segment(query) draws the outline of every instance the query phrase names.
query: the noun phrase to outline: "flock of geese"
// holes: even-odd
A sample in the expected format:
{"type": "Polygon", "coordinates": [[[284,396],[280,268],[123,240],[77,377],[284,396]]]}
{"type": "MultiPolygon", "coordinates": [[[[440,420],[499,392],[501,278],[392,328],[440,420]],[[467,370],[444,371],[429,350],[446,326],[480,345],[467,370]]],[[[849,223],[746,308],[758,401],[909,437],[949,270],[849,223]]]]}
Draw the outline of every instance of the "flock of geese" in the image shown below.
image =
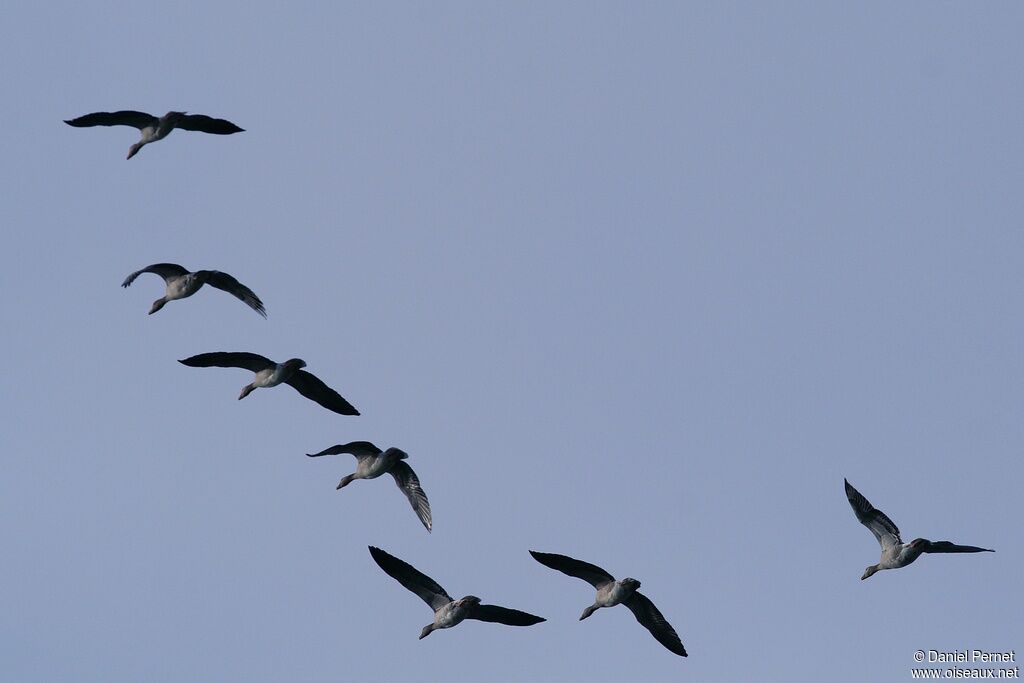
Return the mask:
{"type": "MultiPolygon", "coordinates": [[[[546,619],[515,609],[485,604],[476,595],[454,600],[438,583],[409,564],[372,545],[368,551],[378,567],[419,597],[434,611],[433,621],[422,629],[419,639],[436,630],[452,627],[467,619],[517,626],[532,626],[546,619]]],[[[624,604],[657,641],[674,654],[688,656],[676,632],[652,601],[638,591],[641,582],[629,577],[618,580],[598,566],[560,554],[529,551],[533,558],[542,565],[587,582],[597,591],[594,603],[585,609],[579,619],[585,619],[601,608],[624,604]]],[[[196,355],[178,362],[190,367],[239,367],[255,373],[252,381],[241,389],[239,401],[258,388],[271,388],[284,383],[325,408],[341,415],[357,416],[361,413],[335,390],[305,369],[305,361],[296,357],[280,363],[250,352],[213,352],[196,355]]],[[[349,454],[356,458],[356,472],[340,479],[337,490],[358,479],[372,479],[390,473],[428,533],[433,528],[429,502],[417,476],[406,462],[407,452],[393,447],[383,450],[365,440],[331,446],[308,457],[349,454]]],[[[844,479],[845,493],[857,519],[873,533],[881,548],[880,563],[866,567],[862,580],[881,570],[901,568],[911,564],[923,553],[980,553],[994,550],[920,538],[904,544],[896,525],[844,479]]],[[[171,111],[160,117],[136,111],[125,110],[114,112],[96,112],[65,121],[69,126],[80,127],[127,125],[140,129],[141,139],[130,147],[127,158],[131,159],[144,145],[164,139],[176,128],[222,135],[244,131],[228,120],[171,111]]],[[[179,264],[157,263],[129,274],[121,285],[128,288],[141,273],[152,273],[164,279],[166,293],[152,304],[149,314],[154,314],[169,302],[190,297],[206,284],[230,293],[266,319],[265,307],[257,295],[231,275],[217,270],[189,271],[179,264]]]]}

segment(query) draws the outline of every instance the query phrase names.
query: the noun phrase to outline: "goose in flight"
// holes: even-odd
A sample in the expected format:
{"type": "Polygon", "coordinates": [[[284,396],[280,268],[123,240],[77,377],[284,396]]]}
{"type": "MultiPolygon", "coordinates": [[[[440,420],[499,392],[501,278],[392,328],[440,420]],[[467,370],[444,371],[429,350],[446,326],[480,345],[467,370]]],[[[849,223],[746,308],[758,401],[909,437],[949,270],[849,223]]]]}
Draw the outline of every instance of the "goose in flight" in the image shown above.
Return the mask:
{"type": "Polygon", "coordinates": [[[357,479],[372,479],[390,472],[398,486],[408,499],[413,509],[428,532],[432,529],[431,511],[427,497],[421,486],[417,476],[409,465],[402,461],[408,458],[408,454],[401,449],[390,447],[385,452],[369,441],[356,441],[345,444],[336,445],[314,454],[307,454],[308,458],[349,453],[357,458],[356,472],[342,478],[336,488],[340,489],[357,479]]]}
{"type": "Polygon", "coordinates": [[[166,294],[154,302],[148,314],[153,314],[162,308],[167,302],[191,296],[205,284],[226,291],[245,303],[266,319],[266,313],[262,302],[253,291],[228,274],[220,271],[212,270],[200,270],[192,273],[178,264],[158,263],[134,272],[127,276],[121,286],[127,289],[141,273],[153,273],[163,278],[166,285],[166,294]]]}
{"type": "Polygon", "coordinates": [[[457,600],[452,599],[442,587],[433,580],[405,562],[376,547],[369,546],[370,554],[383,571],[426,602],[434,612],[434,621],[423,628],[419,638],[424,638],[435,630],[453,627],[466,619],[472,619],[515,626],[529,626],[545,621],[545,619],[525,612],[493,605],[481,604],[481,599],[474,596],[467,596],[457,600]]]}
{"type": "Polygon", "coordinates": [[[304,396],[318,403],[329,410],[344,415],[359,415],[358,411],[345,399],[314,375],[301,369],[307,365],[302,359],[294,358],[281,363],[277,363],[258,354],[242,352],[213,352],[193,356],[178,362],[191,367],[235,367],[247,369],[255,373],[255,379],[243,388],[238,398],[240,400],[256,389],[276,386],[286,382],[304,396]]]}
{"type": "Polygon", "coordinates": [[[845,490],[849,502],[858,520],[872,532],[881,546],[881,560],[878,564],[867,567],[860,580],[867,579],[878,571],[888,569],[902,568],[912,563],[923,553],[965,553],[994,552],[994,550],[971,546],[958,545],[948,541],[930,541],[920,537],[907,544],[902,542],[898,528],[884,513],[873,507],[869,501],[844,479],[845,490]]]}
{"type": "Polygon", "coordinates": [[[160,118],[147,113],[128,110],[113,112],[97,112],[81,116],[64,122],[72,127],[84,127],[125,125],[135,127],[141,131],[141,139],[130,147],[127,158],[132,158],[144,145],[166,138],[175,128],[221,135],[226,135],[245,131],[232,122],[203,115],[190,115],[184,112],[169,112],[160,118]]]}
{"type": "Polygon", "coordinates": [[[624,604],[631,610],[638,622],[646,628],[662,645],[675,654],[686,657],[687,653],[676,632],[653,603],[636,589],[640,586],[640,581],[628,577],[618,581],[604,570],[594,565],[564,555],[531,551],[531,555],[541,564],[573,577],[581,579],[589,583],[598,590],[594,604],[586,608],[580,617],[581,622],[600,608],[624,604]]]}

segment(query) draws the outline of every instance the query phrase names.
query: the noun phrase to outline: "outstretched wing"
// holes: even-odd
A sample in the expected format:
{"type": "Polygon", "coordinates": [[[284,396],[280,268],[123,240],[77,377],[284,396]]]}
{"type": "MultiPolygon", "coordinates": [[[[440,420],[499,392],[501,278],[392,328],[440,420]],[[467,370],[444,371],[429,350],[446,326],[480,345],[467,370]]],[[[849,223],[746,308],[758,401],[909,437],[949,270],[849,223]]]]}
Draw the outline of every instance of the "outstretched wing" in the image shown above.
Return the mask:
{"type": "Polygon", "coordinates": [[[358,410],[339,394],[314,375],[303,370],[297,370],[286,382],[304,396],[316,402],[331,411],[344,415],[359,415],[358,410]]]}
{"type": "Polygon", "coordinates": [[[379,455],[382,451],[372,443],[367,441],[355,441],[350,443],[335,445],[315,454],[307,454],[308,457],[317,457],[326,455],[351,454],[355,456],[358,460],[379,455]]]}
{"type": "Polygon", "coordinates": [[[923,553],[966,553],[989,552],[994,552],[994,550],[982,548],[974,546],[959,545],[948,541],[927,541],[923,549],[923,553]]]}
{"type": "Polygon", "coordinates": [[[530,550],[531,555],[540,563],[566,574],[586,581],[596,588],[600,588],[604,584],[614,581],[613,577],[600,567],[566,556],[558,554],[537,552],[530,550]]]}
{"type": "Polygon", "coordinates": [[[467,614],[466,618],[488,622],[516,626],[529,626],[545,621],[547,619],[518,610],[498,606],[483,604],[479,604],[467,614]]]}
{"type": "Polygon", "coordinates": [[[677,633],[651,601],[637,590],[623,602],[633,613],[639,623],[645,627],[662,645],[675,654],[686,657],[687,653],[677,633]]]}
{"type": "Polygon", "coordinates": [[[121,286],[126,287],[130,286],[135,279],[142,273],[153,273],[158,275],[164,279],[166,284],[170,279],[187,275],[189,271],[182,266],[177,264],[167,263],[158,263],[139,270],[132,273],[126,277],[121,286]]]}
{"type": "Polygon", "coordinates": [[[899,528],[882,512],[873,507],[869,501],[844,479],[846,494],[857,519],[871,531],[878,541],[883,551],[901,543],[899,528]]]}
{"type": "Polygon", "coordinates": [[[146,113],[129,110],[123,110],[115,112],[98,112],[85,115],[63,122],[74,127],[83,127],[104,126],[127,125],[141,130],[146,127],[155,125],[159,122],[159,118],[146,113]]]}
{"type": "Polygon", "coordinates": [[[380,568],[406,588],[420,597],[435,611],[453,600],[443,588],[432,579],[405,562],[376,547],[368,546],[371,555],[380,568]]]}
{"type": "Polygon", "coordinates": [[[233,123],[223,119],[215,118],[204,115],[184,115],[177,123],[175,127],[186,130],[203,132],[212,134],[225,135],[240,132],[244,132],[244,130],[233,123]]]}
{"type": "Polygon", "coordinates": [[[266,317],[264,305],[254,292],[249,288],[241,283],[231,275],[223,272],[214,270],[215,271],[207,271],[207,284],[227,292],[244,302],[262,316],[266,317]]]}
{"type": "Polygon", "coordinates": [[[257,354],[245,352],[212,352],[193,356],[178,362],[191,367],[235,367],[247,369],[253,372],[257,372],[276,365],[273,361],[257,354]]]}
{"type": "Polygon", "coordinates": [[[418,517],[428,531],[432,531],[432,521],[429,503],[426,495],[421,486],[417,476],[409,465],[403,461],[399,461],[391,467],[390,471],[398,486],[406,496],[418,517]]]}

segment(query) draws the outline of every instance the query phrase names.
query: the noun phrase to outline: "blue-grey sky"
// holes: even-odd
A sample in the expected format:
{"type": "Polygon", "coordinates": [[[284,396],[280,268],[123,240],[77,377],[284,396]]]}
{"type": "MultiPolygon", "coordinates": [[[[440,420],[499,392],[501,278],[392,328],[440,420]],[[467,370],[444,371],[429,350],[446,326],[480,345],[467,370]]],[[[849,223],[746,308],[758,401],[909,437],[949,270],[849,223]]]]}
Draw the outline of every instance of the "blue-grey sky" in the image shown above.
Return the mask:
{"type": "Polygon", "coordinates": [[[168,5],[9,2],[0,28],[4,97],[2,338],[5,475],[0,479],[0,677],[10,681],[371,680],[606,681],[907,680],[915,649],[1024,650],[1021,579],[1023,187],[1022,7],[1014,3],[285,3],[211,2],[168,5]],[[668,653],[620,606],[577,622],[594,591],[531,560],[528,549],[569,554],[639,580],[690,650],[685,660],[668,653]],[[417,641],[430,610],[372,564],[369,543],[414,564],[450,591],[548,617],[531,629],[470,622],[417,641]],[[175,360],[216,349],[299,358],[364,412],[354,419],[331,414],[285,387],[235,399],[251,375],[244,370],[184,368],[175,360]],[[908,568],[858,580],[879,546],[855,519],[842,491],[844,476],[900,526],[907,540],[920,536],[997,548],[995,555],[927,556],[908,568]],[[434,532],[427,535],[389,477],[334,490],[352,457],[309,459],[302,454],[359,438],[406,449],[433,505],[434,532]],[[231,119],[247,131],[227,138],[180,131],[126,161],[132,128],[71,129],[61,119],[112,109],[185,110],[231,119]],[[269,320],[215,289],[145,315],[164,287],[152,274],[119,288],[128,272],[162,260],[230,272],[261,295],[269,320]]]}

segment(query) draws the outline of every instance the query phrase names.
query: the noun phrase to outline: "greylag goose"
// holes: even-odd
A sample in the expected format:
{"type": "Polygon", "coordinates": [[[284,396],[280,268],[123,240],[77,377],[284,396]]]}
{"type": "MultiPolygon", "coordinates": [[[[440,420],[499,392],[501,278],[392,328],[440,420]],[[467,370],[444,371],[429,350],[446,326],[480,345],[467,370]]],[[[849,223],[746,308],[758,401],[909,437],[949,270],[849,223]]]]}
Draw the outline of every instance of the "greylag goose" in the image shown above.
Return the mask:
{"type": "Polygon", "coordinates": [[[596,601],[582,612],[580,620],[586,619],[599,608],[624,604],[631,610],[638,622],[646,628],[662,645],[675,654],[686,657],[687,653],[676,632],[653,603],[637,590],[640,585],[640,581],[628,577],[618,581],[606,571],[594,565],[564,555],[531,551],[531,555],[541,564],[573,577],[581,579],[589,583],[597,589],[596,601]]]}
{"type": "Polygon", "coordinates": [[[314,375],[301,369],[307,365],[302,359],[294,358],[281,363],[277,363],[258,354],[242,352],[213,352],[193,356],[178,362],[191,367],[235,367],[247,369],[255,373],[255,379],[243,388],[238,398],[240,400],[256,389],[276,386],[282,383],[289,384],[301,394],[331,411],[344,415],[359,415],[358,411],[345,399],[314,375]]]}
{"type": "Polygon", "coordinates": [[[994,552],[994,550],[972,546],[958,545],[948,541],[930,541],[920,537],[907,544],[902,542],[898,528],[884,513],[873,507],[869,501],[844,479],[845,490],[849,502],[858,520],[871,531],[881,545],[881,559],[879,563],[866,568],[861,580],[867,579],[878,571],[888,569],[902,568],[912,563],[923,553],[965,553],[994,552]]]}
{"type": "Polygon", "coordinates": [[[232,122],[203,115],[190,115],[184,112],[169,112],[160,118],[147,113],[129,110],[113,112],[96,112],[63,122],[74,127],[112,126],[121,125],[131,126],[140,130],[141,139],[130,147],[127,158],[131,158],[145,145],[165,138],[175,128],[221,135],[226,135],[245,131],[232,122]]]}
{"type": "Polygon", "coordinates": [[[381,569],[403,586],[423,599],[434,612],[434,621],[423,628],[419,637],[421,640],[435,630],[453,627],[466,619],[472,619],[515,626],[529,626],[545,621],[545,619],[525,612],[493,605],[481,604],[481,599],[474,596],[467,596],[457,600],[452,599],[440,585],[407,563],[376,547],[369,546],[370,554],[381,569]]]}
{"type": "Polygon", "coordinates": [[[162,308],[167,302],[191,296],[205,284],[226,291],[245,303],[265,318],[266,314],[263,304],[253,291],[228,274],[220,271],[212,270],[202,270],[190,272],[180,265],[169,263],[157,263],[127,275],[121,286],[127,289],[141,273],[153,273],[163,278],[166,286],[166,294],[154,302],[148,314],[153,314],[162,308]]]}
{"type": "Polygon", "coordinates": [[[314,454],[307,454],[308,457],[318,457],[327,455],[348,454],[354,455],[357,460],[356,472],[342,478],[336,488],[340,489],[357,479],[372,479],[387,473],[392,475],[397,485],[405,495],[422,523],[429,532],[432,528],[432,521],[429,503],[416,474],[408,464],[402,461],[408,458],[408,454],[400,449],[391,447],[384,451],[369,441],[356,441],[345,444],[336,445],[314,454]]]}

